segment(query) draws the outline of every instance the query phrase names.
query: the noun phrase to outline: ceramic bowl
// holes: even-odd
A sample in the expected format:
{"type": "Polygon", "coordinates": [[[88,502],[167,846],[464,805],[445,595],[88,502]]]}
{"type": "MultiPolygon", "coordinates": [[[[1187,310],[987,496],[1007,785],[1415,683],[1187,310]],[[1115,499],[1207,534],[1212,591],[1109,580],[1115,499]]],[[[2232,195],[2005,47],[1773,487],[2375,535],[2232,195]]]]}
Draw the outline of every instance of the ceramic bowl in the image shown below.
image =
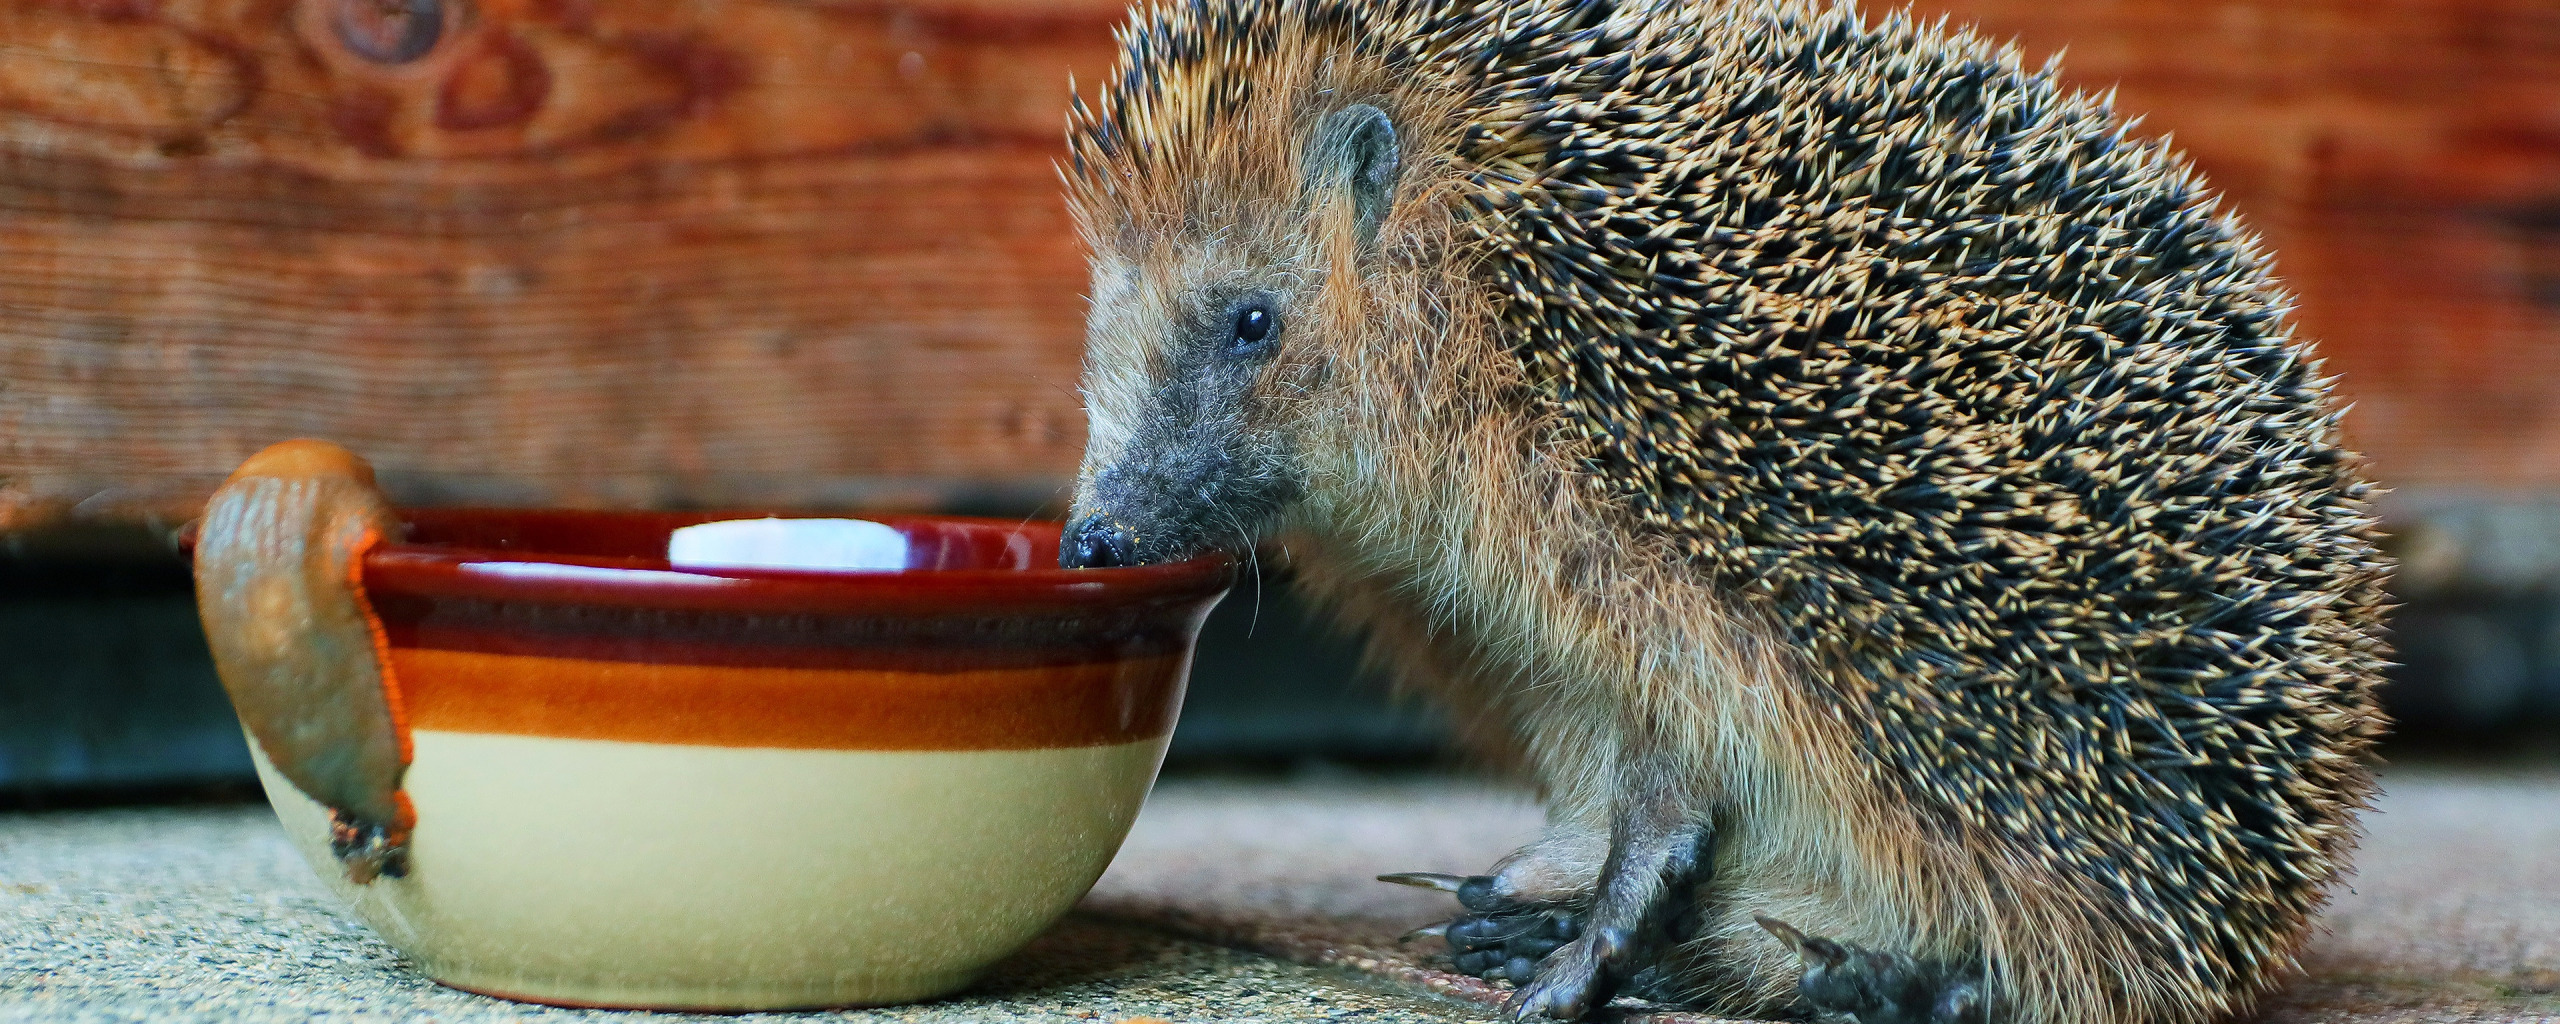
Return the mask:
{"type": "Polygon", "coordinates": [[[769,567],[773,537],[726,567],[671,563],[670,539],[701,523],[747,521],[726,515],[464,510],[400,512],[405,538],[361,546],[350,572],[408,764],[400,783],[412,821],[400,873],[354,881],[332,841],[333,816],[259,751],[263,784],[294,843],[364,920],[438,982],[483,993],[553,1004],[732,1010],[895,1003],[954,991],[1061,917],[1109,863],[1152,783],[1176,717],[1199,623],[1232,576],[1225,558],[1134,569],[1058,570],[1056,524],[903,516],[877,517],[860,540],[895,567],[820,572],[769,567]]]}

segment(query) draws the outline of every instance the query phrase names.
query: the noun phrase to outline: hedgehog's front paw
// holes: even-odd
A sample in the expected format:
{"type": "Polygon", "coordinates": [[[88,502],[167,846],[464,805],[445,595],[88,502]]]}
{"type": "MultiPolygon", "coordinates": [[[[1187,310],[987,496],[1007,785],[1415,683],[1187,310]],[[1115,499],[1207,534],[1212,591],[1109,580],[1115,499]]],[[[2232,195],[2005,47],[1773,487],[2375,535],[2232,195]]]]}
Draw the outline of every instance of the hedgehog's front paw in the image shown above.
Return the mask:
{"type": "Polygon", "coordinates": [[[1762,927],[1798,952],[1804,964],[1799,993],[1820,1021],[1860,1024],[1984,1024],[1992,1018],[1980,972],[1926,963],[1905,954],[1877,951],[1806,935],[1791,926],[1766,917],[1755,918],[1762,927]]]}
{"type": "Polygon", "coordinates": [[[1583,909],[1573,904],[1520,898],[1505,893],[1496,875],[1461,876],[1432,873],[1404,873],[1380,876],[1380,880],[1450,892],[1467,912],[1443,924],[1418,931],[1415,935],[1439,934],[1447,942],[1455,971],[1489,980],[1526,984],[1535,976],[1539,962],[1582,932],[1583,909]]]}
{"type": "Polygon", "coordinates": [[[1446,932],[1456,971],[1492,980],[1506,980],[1523,986],[1538,976],[1541,962],[1581,934],[1584,914],[1572,908],[1522,906],[1460,916],[1449,923],[1446,932]]]}

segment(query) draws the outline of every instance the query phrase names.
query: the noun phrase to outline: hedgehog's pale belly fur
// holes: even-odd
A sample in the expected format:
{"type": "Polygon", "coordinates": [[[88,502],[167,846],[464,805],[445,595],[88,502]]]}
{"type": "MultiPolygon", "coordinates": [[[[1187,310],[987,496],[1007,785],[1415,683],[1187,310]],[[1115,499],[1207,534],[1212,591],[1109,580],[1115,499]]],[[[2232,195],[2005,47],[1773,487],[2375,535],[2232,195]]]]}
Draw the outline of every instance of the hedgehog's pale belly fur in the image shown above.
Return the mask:
{"type": "Polygon", "coordinates": [[[1598,873],[1626,723],[1653,722],[1717,829],[1714,905],[1691,967],[1714,1003],[1747,1012],[1787,1001],[1795,957],[1750,925],[1756,912],[1850,943],[1988,965],[2018,1020],[2078,1024],[2193,1021],[2245,1006],[2280,976],[2346,858],[2378,716],[2380,555],[2322,383],[2283,332],[2279,299],[2247,237],[2211,216],[2175,155],[2123,136],[2108,113],[1969,37],[1782,0],[1595,8],[1570,3],[1256,4],[1215,0],[1142,17],[1125,71],[1075,129],[1077,206],[1098,249],[1091,371],[1095,453],[1122,446],[1154,357],[1143,326],[1235,260],[1285,268],[1322,296],[1290,316],[1322,344],[1281,368],[1306,491],[1280,533],[1307,586],[1373,635],[1377,654],[1460,712],[1469,733],[1507,747],[1548,796],[1555,828],[1504,873],[1544,892],[1586,891],[1598,873]],[[1297,139],[1328,108],[1353,99],[1390,111],[1411,157],[1378,253],[1345,243],[1349,228],[1265,199],[1297,189],[1297,139]]]}

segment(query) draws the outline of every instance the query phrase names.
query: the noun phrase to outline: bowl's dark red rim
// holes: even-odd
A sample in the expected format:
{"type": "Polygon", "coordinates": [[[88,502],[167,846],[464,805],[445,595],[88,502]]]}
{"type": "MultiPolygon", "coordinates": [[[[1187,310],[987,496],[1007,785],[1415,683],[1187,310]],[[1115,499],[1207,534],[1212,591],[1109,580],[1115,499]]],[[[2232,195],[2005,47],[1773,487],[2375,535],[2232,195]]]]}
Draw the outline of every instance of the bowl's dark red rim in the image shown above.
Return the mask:
{"type": "MultiPolygon", "coordinates": [[[[1215,596],[1233,584],[1235,556],[1218,550],[1181,562],[1134,567],[869,571],[831,571],[672,567],[662,559],[571,556],[534,551],[386,541],[365,555],[362,580],[370,594],[683,610],[788,613],[918,613],[1087,608],[1191,601],[1215,596]],[[567,571],[552,579],[493,567],[506,564],[560,566],[567,571]]],[[[939,515],[718,510],[687,514],[712,519],[764,517],[821,518],[851,515],[888,524],[953,522],[1014,531],[1055,532],[1064,525],[1055,521],[939,515]]],[[[441,508],[416,511],[441,518],[483,515],[568,514],[606,518],[663,518],[665,513],[491,508],[441,508]]]]}

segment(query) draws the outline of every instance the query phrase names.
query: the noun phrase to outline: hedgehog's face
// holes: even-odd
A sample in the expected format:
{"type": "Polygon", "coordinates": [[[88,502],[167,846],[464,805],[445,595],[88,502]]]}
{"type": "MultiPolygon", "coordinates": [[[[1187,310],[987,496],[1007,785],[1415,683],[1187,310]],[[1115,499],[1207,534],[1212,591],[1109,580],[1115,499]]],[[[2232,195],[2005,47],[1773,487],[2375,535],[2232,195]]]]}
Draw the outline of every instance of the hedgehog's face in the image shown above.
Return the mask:
{"type": "Polygon", "coordinates": [[[1192,218],[1177,238],[1157,238],[1130,231],[1096,238],[1084,390],[1089,412],[1089,443],[1060,560],[1067,567],[1133,565],[1184,559],[1211,548],[1247,546],[1301,494],[1306,476],[1299,453],[1312,395],[1325,378],[1326,337],[1344,328],[1325,289],[1338,243],[1366,244],[1386,211],[1397,163],[1395,130],[1378,108],[1355,104],[1323,118],[1305,145],[1303,173],[1278,201],[1233,203],[1229,218],[1192,218]]]}

